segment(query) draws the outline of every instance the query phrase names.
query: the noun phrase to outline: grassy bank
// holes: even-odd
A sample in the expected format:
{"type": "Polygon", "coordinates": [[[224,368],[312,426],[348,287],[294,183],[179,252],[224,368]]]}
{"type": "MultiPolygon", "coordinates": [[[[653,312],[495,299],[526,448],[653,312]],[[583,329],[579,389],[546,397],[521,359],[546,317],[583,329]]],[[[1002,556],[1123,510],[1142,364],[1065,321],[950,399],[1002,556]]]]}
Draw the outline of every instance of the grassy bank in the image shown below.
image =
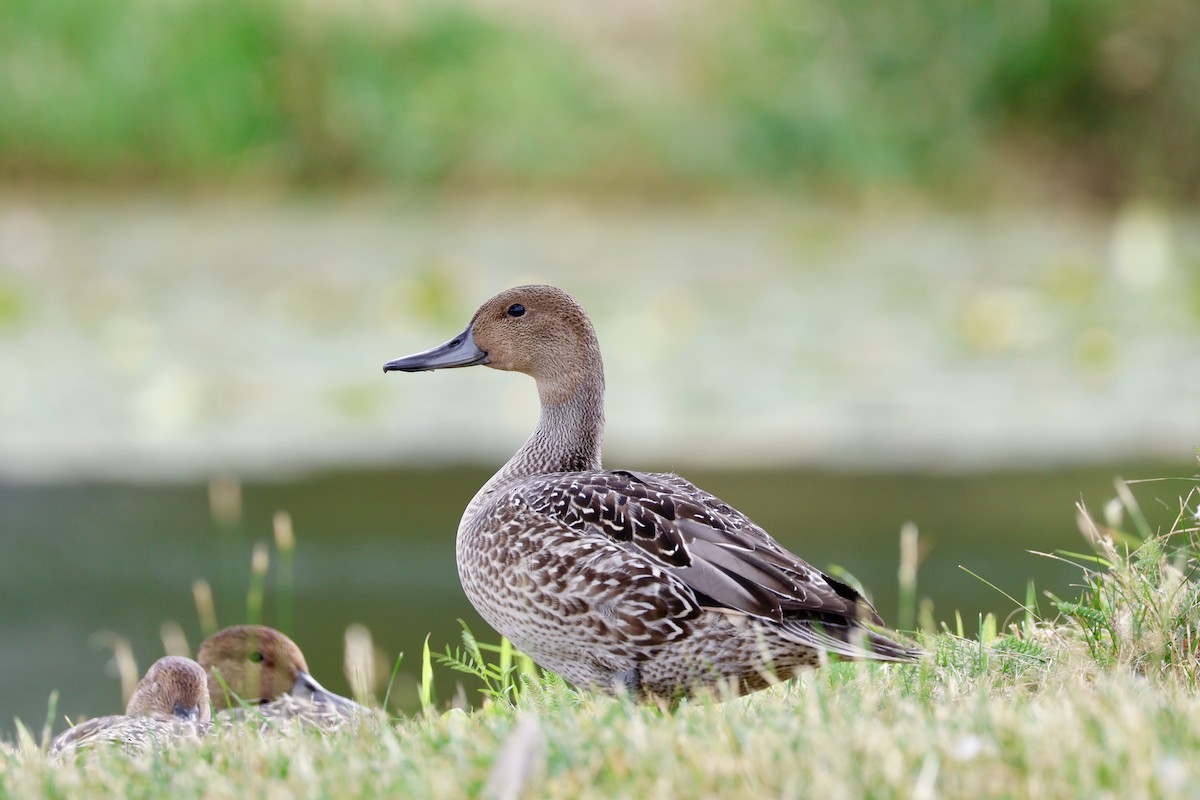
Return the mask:
{"type": "Polygon", "coordinates": [[[654,17],[616,6],[596,23],[627,17],[628,36],[589,36],[536,4],[419,4],[400,8],[356,3],[112,0],[11,0],[0,28],[0,175],[13,178],[189,184],[246,181],[291,185],[552,186],[682,188],[755,185],[857,190],[884,185],[915,186],[973,196],[1003,193],[1018,175],[1089,198],[1115,199],[1144,194],[1195,202],[1200,184],[1200,156],[1193,145],[1200,117],[1194,86],[1200,74],[1200,11],[1184,0],[1157,0],[1134,7],[1119,0],[961,3],[945,0],[913,5],[873,2],[845,6],[778,0],[672,7],[654,17]]]}
{"type": "Polygon", "coordinates": [[[965,639],[954,629],[921,635],[930,656],[918,666],[834,665],[764,693],[722,703],[692,702],[671,710],[579,695],[552,678],[535,680],[501,668],[494,699],[472,714],[429,706],[425,714],[406,720],[369,719],[356,731],[323,737],[303,732],[263,742],[233,734],[145,758],[106,756],[86,766],[50,767],[32,738],[21,743],[21,752],[0,754],[0,796],[302,796],[571,797],[767,796],[976,797],[1189,796],[1200,779],[1200,699],[1197,695],[1197,633],[1200,629],[1200,548],[1194,491],[1181,501],[1180,519],[1171,533],[1148,531],[1129,494],[1107,508],[1103,523],[1081,510],[1080,525],[1095,555],[1059,555],[1080,563],[1080,595],[1043,612],[1026,601],[1006,624],[986,619],[977,638],[965,639]]]}
{"type": "Polygon", "coordinates": [[[366,726],[357,733],[323,739],[304,734],[262,742],[232,737],[151,758],[103,760],[86,768],[49,766],[40,758],[11,757],[1,769],[4,797],[235,797],[258,796],[351,797],[704,797],[1140,797],[1189,796],[1200,776],[1194,753],[1200,745],[1200,699],[1180,686],[1150,687],[1132,676],[1086,671],[1068,678],[1063,664],[1056,680],[1033,687],[1015,686],[998,668],[960,680],[873,670],[837,671],[736,703],[691,707],[668,714],[609,701],[586,700],[577,704],[559,693],[539,697],[536,715],[499,710],[467,717],[458,712],[397,726],[366,726]]]}

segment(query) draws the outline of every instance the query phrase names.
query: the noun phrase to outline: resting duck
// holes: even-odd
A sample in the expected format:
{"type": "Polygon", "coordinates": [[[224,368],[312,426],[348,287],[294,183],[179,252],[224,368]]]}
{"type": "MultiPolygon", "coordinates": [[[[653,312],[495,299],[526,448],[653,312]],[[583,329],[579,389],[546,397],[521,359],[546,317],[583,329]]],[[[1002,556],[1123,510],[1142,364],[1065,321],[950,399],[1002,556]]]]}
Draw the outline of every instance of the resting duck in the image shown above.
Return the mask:
{"type": "Polygon", "coordinates": [[[292,720],[323,728],[335,728],[366,710],[359,704],[326,690],[310,674],[304,655],[296,643],[280,631],[262,625],[241,625],[226,628],[207,638],[201,645],[197,659],[207,675],[209,694],[218,713],[218,721],[224,723],[243,718],[264,723],[292,720]]]}
{"type": "Polygon", "coordinates": [[[188,658],[169,656],[160,659],[151,666],[132,694],[124,715],[107,716],[87,720],[67,730],[54,739],[49,748],[49,755],[52,761],[74,756],[87,749],[116,746],[134,754],[160,748],[180,740],[200,738],[208,731],[211,716],[207,678],[200,665],[188,658]]]}
{"type": "Polygon", "coordinates": [[[677,475],[601,469],[604,375],[598,340],[587,314],[570,295],[552,286],[536,285],[511,288],[482,304],[463,333],[431,350],[388,362],[383,370],[412,372],[478,365],[526,373],[536,380],[541,404],[540,419],[531,437],[479,491],[464,512],[456,538],[457,569],[466,594],[482,618],[540,665],[582,687],[672,698],[722,686],[749,693],[822,662],[829,653],[843,659],[911,662],[921,655],[873,628],[884,624],[870,604],[851,587],[824,574],[788,551],[745,515],[677,475]]]}

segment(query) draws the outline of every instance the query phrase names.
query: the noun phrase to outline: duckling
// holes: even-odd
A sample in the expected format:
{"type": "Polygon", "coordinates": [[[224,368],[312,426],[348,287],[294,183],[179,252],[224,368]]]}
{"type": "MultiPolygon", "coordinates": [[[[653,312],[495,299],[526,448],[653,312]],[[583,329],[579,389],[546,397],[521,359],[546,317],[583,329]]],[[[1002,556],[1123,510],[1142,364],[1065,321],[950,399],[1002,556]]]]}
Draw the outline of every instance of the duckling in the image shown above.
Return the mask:
{"type": "Polygon", "coordinates": [[[170,656],[158,659],[139,683],[131,697],[124,715],[106,716],[87,720],[67,730],[54,739],[49,748],[49,755],[52,760],[60,760],[92,748],[119,746],[129,753],[140,753],[166,746],[181,740],[196,739],[207,733],[211,717],[207,677],[199,664],[188,658],[170,656]]]}
{"type": "Polygon", "coordinates": [[[413,372],[478,365],[527,374],[535,379],[542,409],[533,434],[467,504],[456,535],[456,561],[463,589],[482,618],[541,666],[580,686],[642,697],[680,698],[702,690],[756,691],[833,657],[910,663],[922,655],[878,630],[884,623],[867,600],[850,586],[819,571],[783,547],[744,514],[678,475],[603,469],[601,462],[605,384],[601,350],[592,324],[582,306],[566,292],[552,286],[532,285],[509,289],[484,302],[463,332],[436,348],[388,362],[383,371],[413,372]]]}
{"type": "Polygon", "coordinates": [[[208,676],[208,688],[220,722],[226,723],[240,718],[264,722],[264,731],[273,721],[292,720],[322,728],[335,728],[365,712],[361,705],[324,689],[310,674],[304,655],[296,643],[280,631],[262,625],[240,625],[226,628],[210,636],[202,643],[197,659],[208,676]]]}

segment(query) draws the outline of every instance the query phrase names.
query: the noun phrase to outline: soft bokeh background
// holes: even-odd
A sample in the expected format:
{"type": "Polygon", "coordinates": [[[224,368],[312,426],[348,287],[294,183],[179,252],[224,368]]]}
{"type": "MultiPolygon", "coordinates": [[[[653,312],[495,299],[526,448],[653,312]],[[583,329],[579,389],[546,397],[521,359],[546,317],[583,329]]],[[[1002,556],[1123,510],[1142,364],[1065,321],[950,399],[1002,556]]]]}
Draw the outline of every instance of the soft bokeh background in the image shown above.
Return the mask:
{"type": "MultiPolygon", "coordinates": [[[[527,434],[537,413],[529,379],[482,370],[384,378],[382,362],[449,339],[488,295],[519,282],[553,282],[576,294],[593,314],[608,362],[609,465],[678,470],[740,507],[815,564],[860,578],[888,620],[897,620],[898,530],[909,520],[920,529],[926,621],[1008,613],[1015,604],[959,565],[1023,600],[1028,587],[1065,593],[1073,571],[1025,550],[1082,549],[1072,505],[1105,506],[1117,477],[1195,479],[1200,409],[1200,6],[1185,0],[1014,0],[981,3],[619,2],[596,6],[517,0],[396,3],[343,0],[10,0],[0,30],[0,732],[17,716],[37,726],[58,689],[57,719],[116,712],[122,704],[113,647],[143,668],[166,649],[196,648],[205,623],[192,597],[196,580],[210,583],[219,625],[244,621],[253,543],[270,552],[263,616],[297,637],[321,681],[345,692],[343,631],[365,624],[379,653],[378,684],[404,652],[391,704],[410,710],[421,643],[455,644],[460,616],[486,641],[494,637],[465,604],[453,568],[453,532],[465,501],[527,434]],[[290,512],[297,543],[291,568],[272,531],[276,511],[290,512]]],[[[1132,484],[1151,520],[1171,522],[1184,481],[1132,484]]]]}

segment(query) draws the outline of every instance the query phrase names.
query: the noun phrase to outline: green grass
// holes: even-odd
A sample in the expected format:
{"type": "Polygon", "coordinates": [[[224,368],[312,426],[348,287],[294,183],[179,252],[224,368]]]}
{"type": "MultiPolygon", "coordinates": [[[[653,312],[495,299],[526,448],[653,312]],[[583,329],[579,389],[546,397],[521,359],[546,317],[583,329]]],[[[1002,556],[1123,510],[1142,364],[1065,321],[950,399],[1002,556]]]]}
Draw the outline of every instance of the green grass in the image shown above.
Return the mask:
{"type": "Polygon", "coordinates": [[[1181,498],[1179,519],[1171,532],[1150,531],[1128,493],[1120,485],[1121,502],[1110,507],[1103,525],[1081,508],[1080,524],[1096,553],[1054,555],[1080,563],[1080,595],[1041,612],[1028,597],[1006,625],[988,619],[973,639],[946,628],[919,635],[931,656],[916,666],[836,664],[762,693],[723,702],[699,699],[669,709],[580,694],[551,676],[539,676],[508,647],[484,648],[471,637],[444,658],[485,677],[487,699],[477,711],[439,710],[425,651],[424,712],[406,720],[372,716],[354,730],[325,735],[299,730],[265,741],[233,731],[188,747],[136,758],[107,753],[85,765],[50,766],[30,734],[15,752],[0,752],[0,797],[174,796],[183,797],[307,796],[536,797],[796,796],[869,797],[1189,797],[1200,782],[1200,698],[1197,694],[1200,542],[1196,509],[1200,488],[1181,498]]]}
{"type": "Polygon", "coordinates": [[[679,6],[667,24],[639,26],[643,53],[623,51],[602,36],[583,36],[533,7],[524,14],[460,2],[404,4],[288,3],[281,0],[7,0],[0,32],[0,176],[40,179],[217,185],[250,181],[305,186],[372,184],[434,187],[519,186],[649,187],[668,190],[718,186],[861,190],[881,186],[919,186],[975,198],[1000,193],[1019,175],[1049,175],[1080,195],[1113,200],[1144,195],[1189,201],[1200,199],[1200,153],[1193,144],[1200,125],[1200,14],[1191,0],[1080,0],[830,4],[808,0],[771,0],[679,6]]]}

